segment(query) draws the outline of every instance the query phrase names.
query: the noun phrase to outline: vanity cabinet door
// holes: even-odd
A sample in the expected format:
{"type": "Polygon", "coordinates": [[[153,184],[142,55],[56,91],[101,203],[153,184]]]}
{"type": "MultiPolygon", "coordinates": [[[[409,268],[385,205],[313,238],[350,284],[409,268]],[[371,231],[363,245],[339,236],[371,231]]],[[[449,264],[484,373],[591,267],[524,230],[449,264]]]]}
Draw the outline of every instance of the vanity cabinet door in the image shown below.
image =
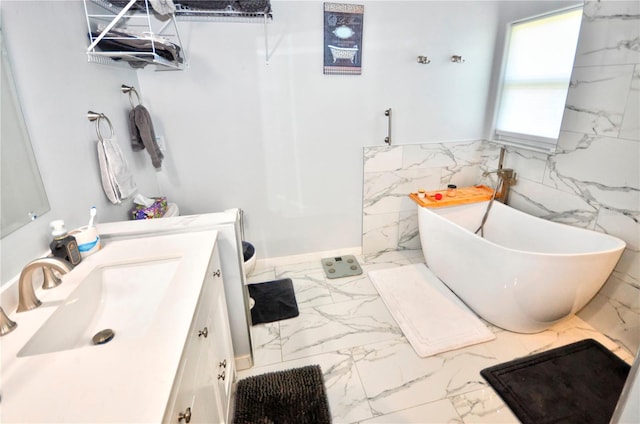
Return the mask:
{"type": "Polygon", "coordinates": [[[226,374],[220,371],[219,363],[223,361],[216,355],[212,354],[222,341],[220,337],[220,318],[228,327],[228,320],[225,307],[225,315],[221,316],[215,312],[221,299],[225,305],[224,289],[217,249],[216,248],[209,265],[205,283],[210,289],[210,293],[207,297],[208,305],[207,327],[208,333],[204,341],[203,349],[194,385],[195,395],[193,410],[200,415],[193,415],[194,422],[223,424],[227,423],[227,403],[220,389],[219,381],[227,380],[226,374]]]}
{"type": "MultiPolygon", "coordinates": [[[[203,385],[201,376],[211,373],[205,359],[207,347],[211,338],[211,332],[210,317],[213,305],[215,301],[214,282],[212,277],[208,276],[204,280],[195,314],[191,325],[170,399],[165,417],[164,422],[175,423],[218,422],[218,408],[213,383],[208,385],[213,389],[207,390],[207,385],[203,385]]],[[[213,255],[217,257],[217,248],[213,255]]]]}
{"type": "Polygon", "coordinates": [[[215,337],[207,353],[212,362],[216,376],[216,383],[218,387],[220,398],[221,415],[229,421],[229,413],[232,385],[235,380],[236,372],[229,324],[225,298],[224,287],[221,280],[216,291],[214,307],[212,311],[212,325],[214,329],[215,337]]]}
{"type": "Polygon", "coordinates": [[[179,369],[167,410],[164,421],[172,423],[215,423],[226,424],[229,420],[229,413],[232,387],[236,373],[229,321],[218,250],[216,245],[213,251],[204,281],[195,315],[184,350],[179,369]]]}

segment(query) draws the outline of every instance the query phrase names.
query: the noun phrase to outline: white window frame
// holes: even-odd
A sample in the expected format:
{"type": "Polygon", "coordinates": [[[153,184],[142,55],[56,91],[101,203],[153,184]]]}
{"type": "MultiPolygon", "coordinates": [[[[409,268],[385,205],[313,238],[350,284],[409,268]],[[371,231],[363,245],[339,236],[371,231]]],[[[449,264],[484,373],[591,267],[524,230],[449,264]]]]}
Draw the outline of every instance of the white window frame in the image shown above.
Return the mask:
{"type": "MultiPolygon", "coordinates": [[[[499,84],[495,102],[493,125],[492,133],[493,137],[493,141],[503,144],[527,149],[549,154],[555,153],[558,139],[529,134],[517,133],[497,129],[499,117],[500,109],[505,82],[505,77],[510,44],[511,40],[512,28],[515,25],[547,18],[552,16],[577,10],[583,10],[583,5],[575,5],[550,12],[513,21],[507,24],[499,84]]],[[[568,95],[569,82],[566,90],[568,95]]]]}

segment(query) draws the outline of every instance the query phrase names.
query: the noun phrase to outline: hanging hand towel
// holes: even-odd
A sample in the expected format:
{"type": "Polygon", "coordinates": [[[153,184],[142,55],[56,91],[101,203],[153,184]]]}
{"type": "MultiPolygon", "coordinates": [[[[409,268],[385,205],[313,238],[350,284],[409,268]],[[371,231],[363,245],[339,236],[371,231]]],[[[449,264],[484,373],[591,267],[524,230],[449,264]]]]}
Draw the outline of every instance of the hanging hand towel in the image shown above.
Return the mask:
{"type": "Polygon", "coordinates": [[[143,105],[138,105],[129,113],[132,148],[135,152],[146,148],[151,158],[153,166],[157,169],[161,168],[162,162],[164,156],[157,143],[152,121],[148,111],[143,105]]]}
{"type": "Polygon", "coordinates": [[[102,185],[106,195],[113,204],[120,204],[122,200],[126,199],[134,194],[136,190],[136,185],[130,172],[125,158],[122,151],[114,138],[99,140],[97,144],[99,162],[101,175],[102,185]]]}

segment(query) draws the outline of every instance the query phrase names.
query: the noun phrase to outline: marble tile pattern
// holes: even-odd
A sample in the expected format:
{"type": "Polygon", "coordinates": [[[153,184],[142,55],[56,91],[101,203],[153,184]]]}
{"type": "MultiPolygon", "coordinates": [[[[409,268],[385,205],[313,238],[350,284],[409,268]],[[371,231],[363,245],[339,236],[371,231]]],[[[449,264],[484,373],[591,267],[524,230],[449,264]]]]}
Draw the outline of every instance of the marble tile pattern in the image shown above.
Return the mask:
{"type": "Polygon", "coordinates": [[[638,44],[640,37],[640,1],[592,1],[585,2],[583,21],[556,154],[548,156],[510,148],[506,157],[506,166],[514,168],[519,174],[519,182],[512,190],[511,205],[532,214],[551,220],[611,234],[624,240],[628,244],[623,257],[604,287],[578,315],[593,326],[633,351],[637,351],[640,345],[640,51],[638,44]]]}
{"type": "Polygon", "coordinates": [[[417,206],[407,195],[422,188],[426,190],[436,190],[444,188],[449,184],[455,184],[461,187],[475,184],[482,172],[487,169],[489,163],[495,163],[498,156],[498,150],[491,148],[487,150],[483,142],[480,140],[476,141],[373,147],[364,147],[363,210],[363,253],[367,254],[402,249],[420,249],[417,219],[417,206]]]}
{"type": "MultiPolygon", "coordinates": [[[[585,5],[579,41],[556,154],[549,155],[508,147],[504,165],[517,171],[518,182],[511,192],[510,205],[533,215],[554,221],[611,234],[624,240],[628,244],[622,259],[601,291],[578,315],[635,353],[640,346],[640,47],[640,2],[611,0],[594,1],[588,0],[585,5]]],[[[483,183],[493,185],[491,178],[481,178],[482,171],[497,168],[500,147],[487,141],[471,141],[364,148],[363,222],[363,252],[367,254],[404,249],[420,249],[416,207],[405,195],[420,188],[437,189],[452,183],[461,186],[483,183]]]]}
{"type": "Polygon", "coordinates": [[[334,423],[515,423],[519,422],[478,372],[486,367],[588,338],[595,338],[630,364],[633,360],[633,355],[577,317],[564,321],[541,333],[526,335],[510,332],[488,325],[497,337],[493,341],[424,358],[419,357],[406,339],[381,300],[367,275],[370,270],[396,267],[423,261],[421,250],[400,250],[357,257],[365,272],[361,276],[332,279],[323,278],[319,256],[317,261],[257,270],[253,277],[263,275],[292,278],[299,304],[300,315],[295,318],[252,327],[255,367],[238,373],[238,379],[262,373],[314,364],[321,365],[334,423]]]}

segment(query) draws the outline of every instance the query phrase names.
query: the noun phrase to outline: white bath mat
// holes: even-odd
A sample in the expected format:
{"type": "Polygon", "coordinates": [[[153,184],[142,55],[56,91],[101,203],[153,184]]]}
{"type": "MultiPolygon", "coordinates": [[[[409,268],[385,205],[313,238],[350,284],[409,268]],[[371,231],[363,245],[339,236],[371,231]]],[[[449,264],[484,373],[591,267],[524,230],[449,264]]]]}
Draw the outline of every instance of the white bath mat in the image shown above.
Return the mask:
{"type": "Polygon", "coordinates": [[[459,299],[423,264],[414,264],[405,266],[368,272],[368,275],[389,310],[418,355],[424,357],[495,339],[495,336],[475,314],[459,299]]]}

